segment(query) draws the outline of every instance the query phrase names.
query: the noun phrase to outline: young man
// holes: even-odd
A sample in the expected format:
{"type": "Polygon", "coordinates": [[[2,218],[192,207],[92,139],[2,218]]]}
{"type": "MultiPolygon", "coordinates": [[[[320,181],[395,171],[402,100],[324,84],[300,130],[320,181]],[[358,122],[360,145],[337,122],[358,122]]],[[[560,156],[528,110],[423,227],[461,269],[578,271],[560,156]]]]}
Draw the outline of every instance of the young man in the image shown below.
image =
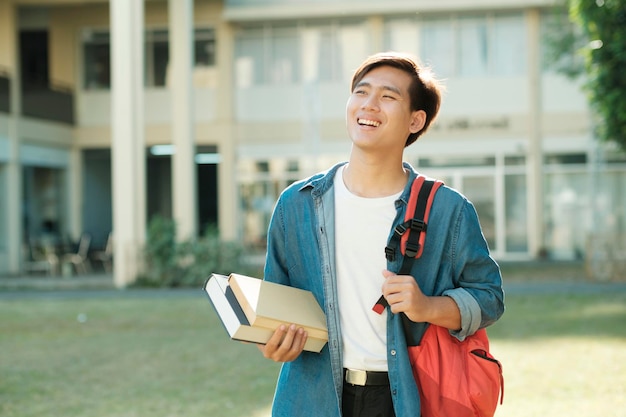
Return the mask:
{"type": "Polygon", "coordinates": [[[412,183],[417,174],[411,166],[403,162],[403,150],[427,130],[440,108],[440,86],[408,56],[395,53],[384,53],[370,56],[354,74],[346,112],[347,129],[352,145],[349,161],[290,186],[281,195],[274,211],[269,229],[264,279],[312,291],[327,315],[329,341],[320,354],[302,351],[307,334],[293,325],[279,328],[267,344],[259,347],[265,357],[283,363],[277,385],[272,416],[383,416],[412,417],[420,415],[419,393],[410,366],[400,312],[411,320],[411,330],[420,338],[429,322],[448,328],[459,340],[495,322],[504,311],[502,284],[499,267],[491,257],[473,205],[456,191],[444,186],[439,189],[432,205],[424,253],[414,264],[410,275],[395,275],[402,261],[401,256],[388,263],[384,250],[395,226],[403,221],[412,183]],[[381,316],[371,309],[382,293],[389,305],[381,316]]]}

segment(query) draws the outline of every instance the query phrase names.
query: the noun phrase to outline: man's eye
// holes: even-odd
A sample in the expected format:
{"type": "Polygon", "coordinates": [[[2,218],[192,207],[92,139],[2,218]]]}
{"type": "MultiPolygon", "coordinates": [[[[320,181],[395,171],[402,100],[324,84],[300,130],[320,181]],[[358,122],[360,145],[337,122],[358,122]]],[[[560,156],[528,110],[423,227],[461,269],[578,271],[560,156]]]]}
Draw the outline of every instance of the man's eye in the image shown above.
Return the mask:
{"type": "Polygon", "coordinates": [[[359,95],[364,95],[367,93],[363,90],[356,90],[355,89],[354,94],[359,95]]]}

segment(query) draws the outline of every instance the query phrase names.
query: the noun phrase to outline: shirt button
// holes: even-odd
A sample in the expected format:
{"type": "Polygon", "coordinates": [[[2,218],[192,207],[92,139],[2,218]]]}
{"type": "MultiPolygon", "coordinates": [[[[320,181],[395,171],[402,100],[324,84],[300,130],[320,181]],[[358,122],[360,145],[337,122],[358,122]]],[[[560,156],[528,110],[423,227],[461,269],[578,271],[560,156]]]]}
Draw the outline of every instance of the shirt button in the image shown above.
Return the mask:
{"type": "Polygon", "coordinates": [[[393,348],[390,352],[392,356],[395,356],[396,354],[396,350],[394,349],[393,348]]]}

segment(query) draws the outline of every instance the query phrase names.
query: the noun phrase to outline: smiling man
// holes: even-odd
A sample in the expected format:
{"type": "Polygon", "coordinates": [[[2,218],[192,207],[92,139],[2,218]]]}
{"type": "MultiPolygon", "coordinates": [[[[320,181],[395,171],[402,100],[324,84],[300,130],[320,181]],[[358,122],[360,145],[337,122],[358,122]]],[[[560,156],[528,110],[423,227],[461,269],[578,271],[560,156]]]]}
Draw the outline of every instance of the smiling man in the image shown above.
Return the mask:
{"type": "Polygon", "coordinates": [[[319,354],[302,351],[307,335],[302,329],[292,326],[278,328],[267,344],[258,346],[265,357],[283,363],[277,384],[272,416],[362,416],[420,416],[419,393],[411,370],[400,312],[404,313],[413,325],[405,328],[419,341],[428,322],[448,328],[455,337],[461,339],[496,321],[504,311],[502,284],[499,268],[490,255],[474,207],[464,196],[445,186],[440,188],[432,204],[424,253],[408,275],[397,275],[392,272],[400,269],[401,257],[387,262],[384,249],[396,226],[403,221],[412,183],[418,174],[403,158],[404,149],[425,133],[439,111],[442,90],[436,80],[411,57],[397,53],[381,53],[369,57],[354,74],[346,110],[347,131],[352,143],[349,160],[290,186],[281,195],[274,210],[268,233],[268,248],[264,275],[266,280],[312,291],[326,313],[330,341],[319,354]],[[382,293],[389,305],[382,315],[371,309],[382,293]]]}

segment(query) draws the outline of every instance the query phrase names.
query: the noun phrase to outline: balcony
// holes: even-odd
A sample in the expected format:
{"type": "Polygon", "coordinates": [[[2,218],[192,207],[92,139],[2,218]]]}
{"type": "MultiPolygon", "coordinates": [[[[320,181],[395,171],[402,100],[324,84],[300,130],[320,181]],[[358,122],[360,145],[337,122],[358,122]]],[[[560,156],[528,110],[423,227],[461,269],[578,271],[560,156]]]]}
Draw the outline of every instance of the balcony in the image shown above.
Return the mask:
{"type": "Polygon", "coordinates": [[[511,0],[496,2],[489,0],[460,1],[456,0],[388,0],[384,1],[376,0],[225,0],[224,17],[227,21],[264,21],[270,19],[288,19],[326,17],[344,17],[355,16],[413,14],[417,12],[448,12],[474,10],[493,10],[495,6],[499,9],[517,9],[531,7],[553,7],[554,0],[511,0]]]}
{"type": "Polygon", "coordinates": [[[73,125],[75,121],[74,110],[74,93],[70,88],[58,85],[24,85],[22,89],[22,115],[25,116],[73,125]]]}
{"type": "Polygon", "coordinates": [[[6,113],[10,113],[10,78],[7,72],[0,69],[0,112],[6,113]]]}

